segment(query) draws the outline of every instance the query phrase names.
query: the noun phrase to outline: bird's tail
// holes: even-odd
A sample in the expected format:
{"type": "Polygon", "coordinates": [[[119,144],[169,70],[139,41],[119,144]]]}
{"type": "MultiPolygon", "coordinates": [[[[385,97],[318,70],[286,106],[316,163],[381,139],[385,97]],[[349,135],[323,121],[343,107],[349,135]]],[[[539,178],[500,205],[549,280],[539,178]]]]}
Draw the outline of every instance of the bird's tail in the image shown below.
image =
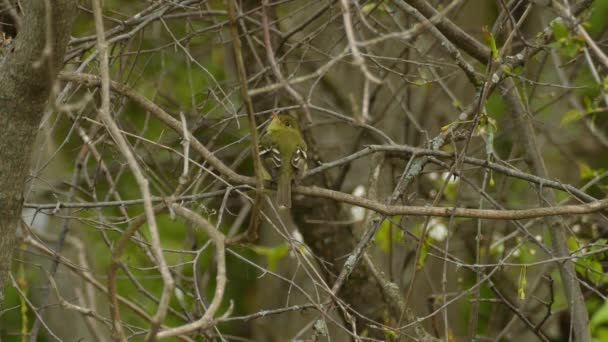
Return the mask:
{"type": "Polygon", "coordinates": [[[291,175],[287,172],[280,172],[278,183],[277,192],[277,203],[279,207],[291,208],[291,175]]]}

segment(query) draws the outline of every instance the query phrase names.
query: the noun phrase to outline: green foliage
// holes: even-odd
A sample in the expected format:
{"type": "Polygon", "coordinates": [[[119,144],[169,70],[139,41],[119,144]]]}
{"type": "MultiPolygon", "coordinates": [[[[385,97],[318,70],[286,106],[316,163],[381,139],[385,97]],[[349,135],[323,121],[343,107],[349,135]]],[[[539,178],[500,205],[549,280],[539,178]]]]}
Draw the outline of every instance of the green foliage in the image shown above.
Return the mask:
{"type": "Polygon", "coordinates": [[[250,247],[253,252],[266,258],[268,270],[273,272],[277,270],[277,266],[279,261],[285,257],[288,253],[289,247],[287,243],[282,243],[272,247],[262,246],[256,246],[254,245],[250,247]]]}
{"type": "MultiPolygon", "coordinates": [[[[485,113],[482,113],[477,129],[477,135],[482,137],[485,144],[486,156],[491,156],[495,154],[494,147],[494,142],[495,134],[498,129],[496,121],[485,113]]],[[[494,180],[492,176],[490,179],[490,186],[494,186],[494,180]]]]}
{"type": "Polygon", "coordinates": [[[580,48],[584,45],[584,41],[579,37],[571,34],[569,29],[562,21],[558,19],[553,21],[552,25],[553,33],[556,42],[552,44],[551,47],[555,48],[563,55],[569,58],[575,57],[579,51],[580,48]]]}
{"type": "Polygon", "coordinates": [[[526,298],[527,275],[527,268],[528,267],[524,266],[520,268],[520,270],[518,282],[518,290],[517,288],[518,298],[521,300],[525,300],[526,298]]]}
{"type": "Polygon", "coordinates": [[[382,13],[386,13],[386,12],[391,10],[389,4],[384,0],[380,0],[378,1],[371,1],[367,3],[361,7],[361,12],[366,15],[379,12],[382,13]]]}
{"type": "Polygon", "coordinates": [[[596,286],[608,283],[608,277],[603,270],[602,264],[599,262],[606,258],[607,253],[594,254],[590,254],[598,251],[598,249],[606,246],[607,239],[603,239],[592,245],[585,246],[583,247],[572,235],[568,240],[568,247],[570,251],[579,254],[589,253],[589,255],[585,255],[577,258],[575,266],[576,271],[582,276],[590,281],[596,286]]]}
{"type": "Polygon", "coordinates": [[[581,160],[580,159],[577,163],[577,164],[579,168],[579,175],[582,181],[583,180],[588,180],[593,178],[605,172],[606,170],[602,168],[595,169],[591,168],[588,164],[581,160]]]}
{"type": "Polygon", "coordinates": [[[607,23],[606,18],[608,18],[608,0],[595,0],[591,8],[591,15],[585,24],[586,28],[591,35],[595,36],[601,33],[605,28],[607,23]]]}
{"type": "Polygon", "coordinates": [[[487,26],[485,26],[481,29],[483,30],[484,39],[486,43],[490,49],[492,54],[492,59],[497,61],[498,57],[498,51],[495,38],[494,39],[493,33],[489,31],[487,26]]]}
{"type": "Polygon", "coordinates": [[[431,237],[426,237],[423,242],[420,250],[420,254],[417,261],[416,262],[416,270],[421,270],[424,266],[428,253],[429,246],[431,243],[431,237]]]}
{"type": "MultiPolygon", "coordinates": [[[[7,286],[5,292],[5,298],[4,305],[2,309],[5,310],[2,314],[0,321],[0,339],[3,341],[19,341],[14,335],[18,333],[23,322],[20,312],[22,307],[21,304],[21,297],[13,286],[7,286]]],[[[30,322],[33,317],[30,310],[30,316],[26,317],[30,322]]]]}
{"type": "MultiPolygon", "coordinates": [[[[583,112],[575,109],[567,111],[565,115],[561,119],[560,125],[563,126],[573,122],[585,116],[594,114],[598,113],[602,113],[606,111],[605,108],[597,108],[586,95],[583,99],[585,106],[585,111],[583,112]]],[[[593,88],[595,88],[598,93],[599,91],[599,85],[593,88]]]]}
{"type": "MultiPolygon", "coordinates": [[[[428,226],[427,228],[427,233],[425,238],[422,242],[422,244],[419,257],[416,261],[416,269],[419,270],[423,268],[428,254],[429,245],[433,242],[431,238],[428,234],[428,226]]],[[[423,226],[421,225],[416,225],[414,229],[414,234],[416,234],[416,236],[421,237],[422,233],[423,226]]]]}
{"type": "Polygon", "coordinates": [[[533,263],[531,262],[537,261],[536,250],[537,252],[537,245],[529,241],[525,241],[518,249],[515,257],[519,262],[524,264],[529,263],[533,263]]]}
{"type": "Polygon", "coordinates": [[[608,338],[608,301],[604,301],[603,305],[590,317],[590,328],[595,342],[596,341],[606,341],[606,338],[608,338]]]}
{"type": "Polygon", "coordinates": [[[576,121],[586,115],[585,114],[575,109],[571,110],[567,111],[560,121],[560,126],[563,126],[573,122],[576,121]]]}
{"type": "Polygon", "coordinates": [[[577,87],[575,90],[575,94],[581,98],[582,98],[586,111],[591,111],[594,107],[590,104],[592,104],[590,99],[594,99],[597,98],[603,85],[596,82],[589,68],[582,68],[575,76],[574,80],[573,85],[577,87]]]}
{"type": "Polygon", "coordinates": [[[395,242],[399,242],[403,241],[403,237],[399,229],[392,229],[392,222],[393,220],[397,222],[400,220],[400,216],[395,216],[397,217],[385,219],[382,223],[376,234],[374,238],[375,243],[378,245],[383,252],[388,252],[390,248],[391,241],[395,242]]]}

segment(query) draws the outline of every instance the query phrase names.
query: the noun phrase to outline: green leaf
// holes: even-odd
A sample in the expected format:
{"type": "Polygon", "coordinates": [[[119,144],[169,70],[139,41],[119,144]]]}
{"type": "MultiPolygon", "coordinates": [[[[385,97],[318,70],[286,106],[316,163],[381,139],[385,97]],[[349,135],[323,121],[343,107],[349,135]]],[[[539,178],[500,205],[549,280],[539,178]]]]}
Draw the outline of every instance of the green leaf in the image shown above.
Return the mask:
{"type": "Polygon", "coordinates": [[[492,33],[489,31],[487,25],[482,28],[484,36],[484,41],[485,39],[486,43],[490,48],[492,53],[492,57],[494,60],[498,59],[498,54],[497,45],[494,37],[492,33]]]}
{"type": "Polygon", "coordinates": [[[589,257],[579,258],[575,267],[576,271],[583,276],[584,276],[596,285],[596,286],[606,281],[607,280],[603,271],[601,263],[591,256],[587,256],[589,257]]]}
{"type": "Polygon", "coordinates": [[[379,247],[385,252],[389,251],[391,240],[397,242],[402,241],[402,237],[398,229],[392,229],[392,237],[391,234],[391,220],[398,220],[400,219],[399,215],[390,219],[386,219],[383,221],[374,238],[374,240],[379,247]]]}
{"type": "Polygon", "coordinates": [[[584,41],[579,37],[571,35],[570,31],[564,24],[561,20],[556,20],[552,23],[553,35],[556,41],[556,44],[552,44],[551,46],[560,50],[560,53],[570,58],[573,58],[579,52],[580,48],[584,45],[584,41]]]}
{"type": "Polygon", "coordinates": [[[553,31],[553,35],[556,41],[559,41],[563,39],[567,39],[569,35],[569,31],[567,27],[564,25],[563,21],[558,19],[553,21],[552,26],[553,31]]]}
{"type": "Polygon", "coordinates": [[[594,337],[593,341],[596,342],[608,341],[608,328],[603,327],[605,326],[601,326],[594,330],[593,333],[593,337],[594,337]]]}
{"type": "Polygon", "coordinates": [[[579,175],[581,179],[589,179],[594,177],[605,172],[605,169],[600,168],[598,169],[594,169],[592,168],[587,164],[581,161],[577,161],[577,162],[579,169],[579,175]]]}
{"type": "Polygon", "coordinates": [[[590,320],[590,327],[593,333],[596,329],[596,328],[603,324],[604,324],[608,323],[608,301],[605,301],[603,305],[593,314],[590,320]]]}
{"type": "Polygon", "coordinates": [[[563,54],[568,57],[571,58],[575,57],[579,51],[580,47],[579,43],[574,43],[572,40],[565,41],[562,47],[562,54],[563,54]]]}
{"type": "Polygon", "coordinates": [[[397,333],[396,332],[391,330],[385,329],[384,331],[385,337],[387,341],[390,341],[397,337],[397,333]]]}
{"type": "Polygon", "coordinates": [[[585,116],[585,113],[583,113],[577,110],[569,110],[562,118],[560,122],[560,126],[563,126],[578,120],[579,119],[585,116]]]}
{"type": "Polygon", "coordinates": [[[608,239],[602,238],[603,239],[599,239],[589,246],[589,250],[599,254],[594,254],[594,257],[599,260],[603,260],[607,258],[608,256],[608,251],[605,251],[598,253],[600,250],[602,250],[608,246],[608,239]]]}
{"type": "Polygon", "coordinates": [[[369,14],[380,5],[374,2],[370,2],[363,6],[362,5],[361,11],[364,15],[368,15],[369,14]]]}
{"type": "Polygon", "coordinates": [[[425,86],[428,82],[425,80],[419,78],[417,79],[412,82],[414,85],[421,86],[425,86]]]}
{"type": "Polygon", "coordinates": [[[608,15],[608,1],[602,0],[604,1],[594,1],[590,11],[589,10],[590,15],[588,19],[589,25],[588,32],[592,37],[603,32],[606,26],[606,18],[608,15]]]}
{"type": "Polygon", "coordinates": [[[586,179],[593,178],[596,174],[596,173],[589,165],[582,161],[577,161],[577,162],[579,169],[579,175],[581,179],[586,179]]]}
{"type": "Polygon", "coordinates": [[[578,251],[580,248],[578,241],[572,236],[571,235],[568,239],[567,244],[569,251],[574,252],[574,251],[578,251]]]}
{"type": "Polygon", "coordinates": [[[416,269],[420,271],[423,267],[425,262],[428,255],[428,250],[430,242],[430,238],[428,236],[422,243],[420,255],[417,261],[417,264],[416,269]]]}
{"type": "Polygon", "coordinates": [[[373,12],[372,11],[384,13],[388,12],[390,9],[389,5],[383,0],[381,1],[372,1],[368,3],[361,7],[361,11],[364,15],[368,15],[373,12]]]}
{"type": "MultiPolygon", "coordinates": [[[[458,99],[454,99],[453,103],[452,101],[452,106],[456,109],[461,110],[463,109],[463,105],[462,104],[458,99]]],[[[608,84],[608,81],[607,82],[608,84]]]]}
{"type": "Polygon", "coordinates": [[[390,230],[391,224],[390,219],[385,219],[381,224],[374,238],[374,240],[377,244],[384,252],[388,252],[388,251],[390,247],[390,234],[391,228],[390,230]]]}
{"type": "MultiPolygon", "coordinates": [[[[603,254],[597,255],[590,255],[583,257],[576,258],[575,271],[585,278],[597,285],[608,282],[608,277],[605,273],[599,260],[602,260],[603,254]]],[[[572,236],[570,236],[567,241],[568,249],[572,252],[580,252],[582,247],[576,239],[572,236]]],[[[593,251],[604,247],[601,242],[599,244],[585,247],[589,251],[593,251]]]]}
{"type": "Polygon", "coordinates": [[[526,294],[525,290],[527,283],[527,279],[526,275],[527,267],[523,266],[520,271],[519,279],[518,284],[518,296],[520,300],[524,300],[526,298],[526,294]]]}
{"type": "Polygon", "coordinates": [[[583,100],[585,107],[586,111],[590,112],[594,110],[591,99],[587,96],[586,95],[583,99],[583,100]]]}
{"type": "Polygon", "coordinates": [[[486,109],[488,116],[495,119],[499,119],[503,117],[503,116],[506,111],[506,106],[502,97],[494,92],[488,99],[486,103],[486,109]]]}
{"type": "Polygon", "coordinates": [[[270,271],[275,271],[277,267],[278,263],[283,257],[287,255],[289,249],[287,243],[283,243],[273,247],[261,246],[252,246],[251,248],[256,254],[261,255],[266,257],[268,266],[267,266],[270,271]]]}

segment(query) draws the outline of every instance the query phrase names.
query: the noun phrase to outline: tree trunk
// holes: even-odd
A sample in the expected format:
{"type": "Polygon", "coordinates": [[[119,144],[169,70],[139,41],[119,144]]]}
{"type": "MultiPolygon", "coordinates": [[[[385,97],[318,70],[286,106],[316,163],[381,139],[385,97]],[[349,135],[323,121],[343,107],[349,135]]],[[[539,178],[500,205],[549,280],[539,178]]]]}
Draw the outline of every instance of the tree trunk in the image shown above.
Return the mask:
{"type": "Polygon", "coordinates": [[[73,19],[76,14],[77,0],[56,0],[52,1],[29,0],[21,1],[22,9],[21,27],[11,44],[3,48],[0,60],[0,307],[3,302],[3,294],[10,270],[12,252],[16,245],[16,231],[20,222],[23,199],[23,190],[27,180],[31,153],[42,115],[57,75],[63,64],[63,58],[70,35],[73,19]]]}

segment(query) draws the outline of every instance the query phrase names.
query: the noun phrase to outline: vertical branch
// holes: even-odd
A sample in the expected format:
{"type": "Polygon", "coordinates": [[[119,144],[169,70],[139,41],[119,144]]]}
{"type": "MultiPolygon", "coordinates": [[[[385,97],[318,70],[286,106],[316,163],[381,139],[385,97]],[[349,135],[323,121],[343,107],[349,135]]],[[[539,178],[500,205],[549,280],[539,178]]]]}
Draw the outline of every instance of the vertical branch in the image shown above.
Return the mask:
{"type": "MultiPolygon", "coordinates": [[[[152,204],[148,180],[143,174],[127,141],[114,121],[110,113],[110,77],[108,47],[105,37],[102,9],[100,0],[92,0],[100,64],[101,88],[101,95],[102,99],[99,114],[119,149],[127,161],[129,168],[134,176],[144,200],[144,210],[152,242],[152,251],[158,264],[163,282],[163,290],[156,314],[152,318],[150,330],[147,337],[148,340],[156,340],[156,334],[167,313],[171,296],[174,286],[174,281],[164,258],[154,211],[152,204]]],[[[126,341],[119,319],[113,321],[114,337],[122,341],[126,341]]]]}
{"type": "Polygon", "coordinates": [[[355,65],[359,67],[367,80],[377,84],[381,83],[382,81],[371,73],[367,67],[365,61],[360,52],[358,46],[355,35],[351,17],[350,12],[350,5],[348,0],[341,0],[341,7],[343,20],[344,24],[344,28],[348,42],[350,50],[353,56],[355,65]]]}
{"type": "MultiPolygon", "coordinates": [[[[480,287],[477,287],[474,291],[474,300],[471,306],[471,311],[468,324],[468,340],[474,341],[477,331],[479,311],[480,287]]],[[[482,233],[482,218],[477,221],[477,229],[475,241],[475,263],[479,265],[481,262],[481,255],[482,251],[481,247],[482,233]]],[[[485,192],[489,174],[488,170],[485,170],[483,177],[481,191],[485,192]]],[[[483,210],[484,198],[482,195],[479,200],[479,208],[483,210]]],[[[480,282],[482,273],[480,272],[476,272],[476,282],[480,282]]]]}
{"type": "Polygon", "coordinates": [[[235,0],[226,0],[228,9],[228,14],[230,22],[230,30],[235,62],[239,79],[241,96],[244,102],[248,117],[249,128],[251,137],[251,144],[252,156],[256,179],[256,191],[255,204],[252,210],[252,216],[247,233],[247,238],[251,241],[257,239],[257,231],[260,221],[260,213],[264,188],[262,166],[259,154],[258,138],[255,117],[255,113],[252,100],[248,92],[246,68],[244,63],[242,51],[242,46],[238,30],[238,25],[235,4],[235,0]]]}
{"type": "MultiPolygon", "coordinates": [[[[264,45],[270,66],[273,73],[282,86],[298,103],[305,112],[306,124],[311,125],[312,121],[308,103],[304,101],[304,99],[287,81],[282,74],[281,70],[274,54],[274,51],[272,45],[270,33],[270,24],[267,12],[267,10],[270,6],[268,0],[262,0],[262,28],[264,39],[264,45]]],[[[312,148],[314,153],[314,146],[309,146],[309,149],[312,148]]]]}
{"type": "MultiPolygon", "coordinates": [[[[534,129],[514,83],[512,79],[506,79],[500,86],[500,90],[509,108],[509,112],[514,121],[526,155],[526,161],[531,169],[540,177],[547,178],[548,172],[538,146],[534,129]]],[[[589,321],[588,314],[573,263],[569,261],[557,263],[561,275],[565,293],[567,298],[576,341],[581,342],[590,341],[588,326],[589,321]]],[[[558,258],[566,258],[570,255],[567,245],[567,235],[558,217],[551,217],[544,220],[552,240],[554,255],[558,258]]],[[[556,204],[554,192],[550,190],[545,190],[541,188],[540,194],[550,207],[556,204]]]]}

